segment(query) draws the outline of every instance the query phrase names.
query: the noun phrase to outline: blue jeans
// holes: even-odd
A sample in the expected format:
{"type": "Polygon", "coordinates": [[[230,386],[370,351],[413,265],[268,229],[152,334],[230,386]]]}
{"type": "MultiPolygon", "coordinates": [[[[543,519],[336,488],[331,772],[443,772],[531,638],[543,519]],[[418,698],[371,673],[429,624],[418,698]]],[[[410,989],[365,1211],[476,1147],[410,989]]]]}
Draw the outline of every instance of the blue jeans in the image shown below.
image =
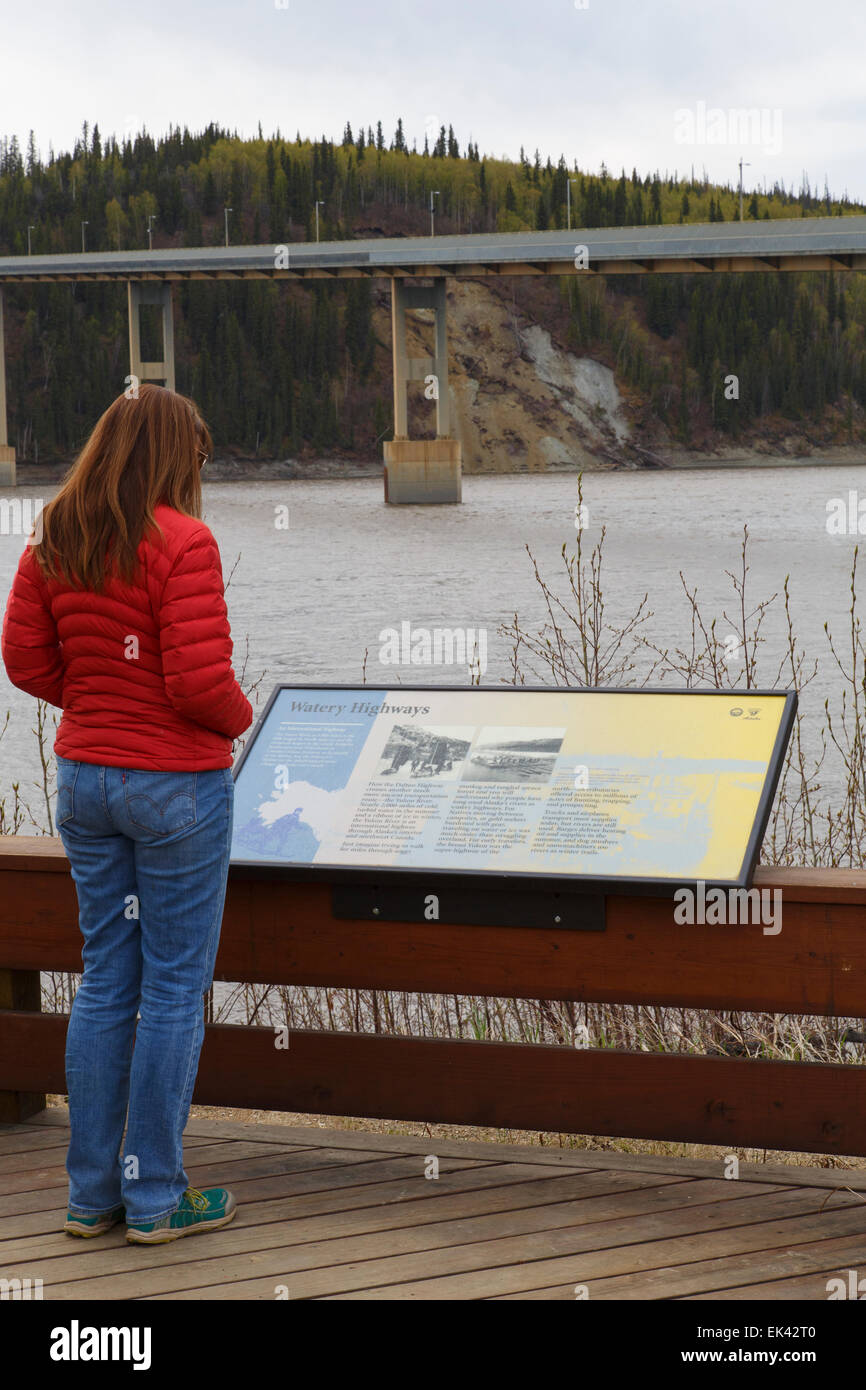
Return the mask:
{"type": "Polygon", "coordinates": [[[127,1222],[149,1223],[176,1210],[189,1183],[183,1166],[182,1137],[188,1115],[204,1034],[203,996],[212,984],[223,912],[231,842],[234,789],[231,769],[184,772],[146,771],[72,761],[57,756],[57,828],[68,857],[77,891],[83,946],[83,978],[72,1005],[66,1041],[66,1069],[71,1135],[66,1164],[70,1182],[68,1209],[78,1215],[101,1215],[123,1204],[127,1222]]]}

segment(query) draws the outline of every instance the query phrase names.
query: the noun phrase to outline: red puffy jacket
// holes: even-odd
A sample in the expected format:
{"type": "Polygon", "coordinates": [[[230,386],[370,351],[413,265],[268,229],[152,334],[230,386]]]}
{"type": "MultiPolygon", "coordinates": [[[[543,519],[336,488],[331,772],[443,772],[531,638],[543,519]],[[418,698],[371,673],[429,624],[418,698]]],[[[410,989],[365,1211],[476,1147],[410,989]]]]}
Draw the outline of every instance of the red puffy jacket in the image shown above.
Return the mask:
{"type": "Polygon", "coordinates": [[[232,766],[232,741],[249,727],[254,713],[232,670],[232,649],[219,550],[206,524],[161,503],[153,511],[164,535],[152,530],[138,545],[138,567],[132,585],[109,577],[102,594],[44,578],[29,545],[21,557],[7,604],[0,647],[9,680],[17,687],[64,710],[53,749],[60,757],[88,763],[165,771],[186,771],[225,768],[232,766]]]}

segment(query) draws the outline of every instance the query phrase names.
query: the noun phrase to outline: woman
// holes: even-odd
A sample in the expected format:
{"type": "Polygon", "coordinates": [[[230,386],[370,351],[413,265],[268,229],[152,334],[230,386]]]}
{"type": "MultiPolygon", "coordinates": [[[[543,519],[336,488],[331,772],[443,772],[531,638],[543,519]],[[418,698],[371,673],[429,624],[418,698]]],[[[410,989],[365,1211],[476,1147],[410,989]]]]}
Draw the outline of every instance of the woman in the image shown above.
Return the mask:
{"type": "Polygon", "coordinates": [[[71,865],[78,898],[84,972],[70,1015],[65,1051],[70,1116],[68,1234],[94,1237],[125,1219],[129,1243],[157,1243],[224,1226],[235,1216],[236,1203],[228,1190],[188,1188],[181,1147],[204,1035],[203,998],[212,983],[226,888],[233,813],[232,742],[251,725],[252,709],[235,677],[219,549],[201,514],[200,471],[212,447],[209,433],[192,400],[154,384],[142,384],[135,396],[120,395],[102,416],[60,489],[40,514],[41,539],[31,536],[14,579],[2,630],[2,658],[15,686],[64,710],[57,734],[57,827],[71,865]]]}

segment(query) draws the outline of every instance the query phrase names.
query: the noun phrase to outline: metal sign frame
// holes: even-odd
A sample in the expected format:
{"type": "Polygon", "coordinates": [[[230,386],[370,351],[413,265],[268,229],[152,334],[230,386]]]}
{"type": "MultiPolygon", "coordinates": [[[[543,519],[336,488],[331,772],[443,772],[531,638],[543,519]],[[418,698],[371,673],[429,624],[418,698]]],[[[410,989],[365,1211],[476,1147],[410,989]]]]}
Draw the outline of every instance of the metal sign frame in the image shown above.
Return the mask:
{"type": "MultiPolygon", "coordinates": [[[[385,903],[384,891],[389,884],[397,902],[405,898],[400,889],[424,890],[426,896],[440,889],[451,897],[461,881],[477,895],[480,887],[500,893],[509,890],[534,888],[538,892],[552,894],[550,913],[543,913],[544,920],[525,921],[525,925],[552,925],[557,903],[599,893],[669,895],[675,890],[702,881],[688,878],[650,878],[637,875],[603,875],[438,868],[423,869],[388,866],[271,863],[232,857],[231,864],[249,877],[335,884],[353,884],[368,890],[373,885],[385,903]]],[[[470,700],[476,690],[486,694],[625,695],[638,699],[643,695],[687,695],[694,698],[744,700],[753,697],[773,697],[784,700],[781,718],[738,878],[705,880],[706,888],[743,889],[751,884],[799,702],[796,691],[752,688],[745,691],[710,688],[620,687],[587,687],[413,684],[405,692],[462,693],[470,700]]],[[[402,686],[281,682],[274,687],[232,771],[236,783],[279,695],[284,691],[362,691],[375,700],[402,686]]],[[[370,907],[354,915],[390,920],[390,915],[384,908],[375,913],[370,907]]],[[[596,923],[581,929],[602,930],[596,923]]],[[[465,897],[469,909],[473,894],[465,897]]],[[[476,907],[475,918],[485,915],[476,907]]]]}

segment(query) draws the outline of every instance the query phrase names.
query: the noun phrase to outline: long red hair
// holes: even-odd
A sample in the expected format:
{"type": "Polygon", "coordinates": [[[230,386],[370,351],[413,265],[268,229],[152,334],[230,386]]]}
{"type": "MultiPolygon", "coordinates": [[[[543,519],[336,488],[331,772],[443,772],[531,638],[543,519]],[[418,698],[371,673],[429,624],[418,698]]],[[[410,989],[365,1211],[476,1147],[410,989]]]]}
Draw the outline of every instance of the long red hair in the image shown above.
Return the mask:
{"type": "Polygon", "coordinates": [[[153,527],[159,530],[153,510],[161,501],[187,515],[201,518],[201,456],[212,452],[211,434],[192,399],[153,383],[141,383],[134,394],[119,396],[100,417],[54,498],[40,511],[41,539],[31,547],[44,575],[100,592],[110,571],[131,583],[137,567],[137,551],[142,537],[153,527]]]}

